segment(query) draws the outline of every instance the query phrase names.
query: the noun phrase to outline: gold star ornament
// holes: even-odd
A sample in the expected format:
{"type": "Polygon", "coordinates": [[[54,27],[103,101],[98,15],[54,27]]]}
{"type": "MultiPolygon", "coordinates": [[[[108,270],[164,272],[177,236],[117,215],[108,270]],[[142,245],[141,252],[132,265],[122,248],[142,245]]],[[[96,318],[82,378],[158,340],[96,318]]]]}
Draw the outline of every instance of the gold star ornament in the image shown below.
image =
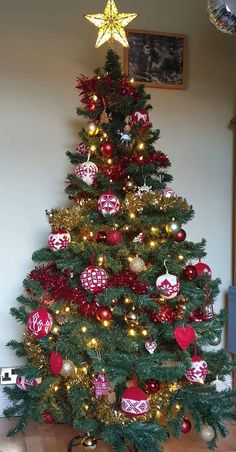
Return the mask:
{"type": "Polygon", "coordinates": [[[119,13],[114,0],[108,0],[103,14],[100,13],[94,14],[85,15],[85,18],[91,22],[99,28],[97,40],[95,46],[97,48],[104,44],[106,42],[112,43],[114,39],[115,40],[125,47],[129,46],[128,42],[124,28],[126,26],[139,16],[135,13],[119,13]]]}

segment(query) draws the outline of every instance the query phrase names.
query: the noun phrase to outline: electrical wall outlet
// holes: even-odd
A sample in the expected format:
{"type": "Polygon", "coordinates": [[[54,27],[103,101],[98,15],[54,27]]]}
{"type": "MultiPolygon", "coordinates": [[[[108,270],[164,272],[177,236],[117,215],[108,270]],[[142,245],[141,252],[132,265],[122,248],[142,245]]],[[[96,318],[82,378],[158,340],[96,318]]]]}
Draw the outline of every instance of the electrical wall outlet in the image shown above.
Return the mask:
{"type": "Polygon", "coordinates": [[[6,367],[0,369],[0,384],[5,385],[11,385],[16,383],[16,379],[18,374],[18,371],[19,367],[6,367]]]}

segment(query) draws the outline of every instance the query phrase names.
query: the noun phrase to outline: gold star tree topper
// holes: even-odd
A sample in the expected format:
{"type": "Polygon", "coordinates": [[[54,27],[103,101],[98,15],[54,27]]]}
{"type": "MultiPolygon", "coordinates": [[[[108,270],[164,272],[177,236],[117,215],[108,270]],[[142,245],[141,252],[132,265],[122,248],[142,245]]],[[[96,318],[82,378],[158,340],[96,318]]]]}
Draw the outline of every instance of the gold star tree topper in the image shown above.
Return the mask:
{"type": "Polygon", "coordinates": [[[124,28],[126,26],[139,16],[135,13],[119,13],[114,0],[108,0],[103,14],[100,13],[94,14],[85,15],[85,18],[91,22],[99,28],[97,40],[95,46],[96,48],[108,41],[111,43],[115,40],[125,47],[129,46],[128,42],[124,28]]]}

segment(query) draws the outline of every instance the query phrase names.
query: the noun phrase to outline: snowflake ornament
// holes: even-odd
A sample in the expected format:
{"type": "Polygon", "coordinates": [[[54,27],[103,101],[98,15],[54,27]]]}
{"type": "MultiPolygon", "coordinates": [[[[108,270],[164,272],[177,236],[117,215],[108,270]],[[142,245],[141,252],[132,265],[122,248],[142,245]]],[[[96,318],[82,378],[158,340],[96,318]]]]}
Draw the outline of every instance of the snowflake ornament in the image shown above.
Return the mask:
{"type": "Polygon", "coordinates": [[[185,375],[188,380],[193,383],[199,383],[203,384],[206,377],[208,373],[208,367],[206,361],[205,361],[201,358],[197,356],[195,356],[191,359],[192,363],[191,368],[186,371],[185,375]]]}
{"type": "Polygon", "coordinates": [[[96,173],[98,172],[98,168],[97,167],[93,162],[88,161],[78,165],[75,169],[75,175],[89,186],[93,185],[94,182],[96,178],[96,173]]]}
{"type": "Polygon", "coordinates": [[[143,194],[146,193],[154,194],[154,190],[153,192],[152,187],[147,185],[145,181],[144,185],[138,187],[137,194],[140,197],[142,197],[143,194]]]}
{"type": "Polygon", "coordinates": [[[48,238],[48,248],[52,251],[57,251],[62,250],[67,248],[71,240],[70,232],[65,229],[58,229],[51,233],[48,238]]]}
{"type": "Polygon", "coordinates": [[[180,282],[178,278],[174,275],[170,274],[167,272],[167,273],[162,275],[157,278],[156,283],[156,287],[161,293],[163,297],[167,299],[171,299],[177,296],[180,290],[180,282]]]}

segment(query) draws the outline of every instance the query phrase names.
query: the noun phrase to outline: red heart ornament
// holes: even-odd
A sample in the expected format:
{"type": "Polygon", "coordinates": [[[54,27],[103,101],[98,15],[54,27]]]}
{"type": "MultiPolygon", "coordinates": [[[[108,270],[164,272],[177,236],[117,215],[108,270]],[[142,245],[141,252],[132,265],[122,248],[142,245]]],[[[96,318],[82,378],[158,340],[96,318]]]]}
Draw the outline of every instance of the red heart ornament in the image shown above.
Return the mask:
{"type": "Polygon", "coordinates": [[[182,350],[186,350],[195,339],[196,337],[194,328],[190,326],[184,327],[179,327],[179,326],[174,329],[174,336],[176,340],[176,341],[182,350]]]}

